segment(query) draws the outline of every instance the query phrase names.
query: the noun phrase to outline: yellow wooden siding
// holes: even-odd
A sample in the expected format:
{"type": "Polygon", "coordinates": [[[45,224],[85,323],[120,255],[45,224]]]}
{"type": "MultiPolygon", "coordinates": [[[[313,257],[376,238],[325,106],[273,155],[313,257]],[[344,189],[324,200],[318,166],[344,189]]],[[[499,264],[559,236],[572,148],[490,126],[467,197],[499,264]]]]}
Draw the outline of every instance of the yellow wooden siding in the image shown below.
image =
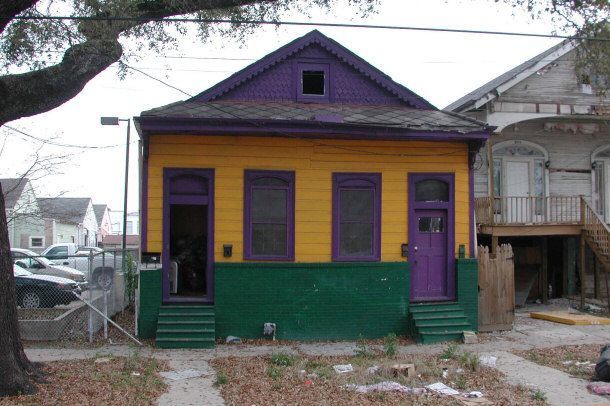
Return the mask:
{"type": "Polygon", "coordinates": [[[468,253],[470,232],[467,151],[466,144],[418,142],[324,140],[324,143],[335,147],[315,145],[307,141],[287,138],[167,136],[153,136],[150,142],[149,166],[148,235],[148,251],[161,251],[162,239],[163,167],[190,168],[213,168],[215,172],[215,261],[243,261],[243,169],[295,171],[295,262],[331,262],[332,206],[332,172],[365,172],[382,173],[382,230],[381,261],[402,261],[400,244],[408,242],[407,222],[408,218],[408,173],[423,172],[455,172],[455,253],[461,244],[465,245],[468,253]],[[233,244],[233,258],[223,258],[222,244],[233,244]],[[353,152],[340,147],[366,151],[371,153],[353,152]]]}

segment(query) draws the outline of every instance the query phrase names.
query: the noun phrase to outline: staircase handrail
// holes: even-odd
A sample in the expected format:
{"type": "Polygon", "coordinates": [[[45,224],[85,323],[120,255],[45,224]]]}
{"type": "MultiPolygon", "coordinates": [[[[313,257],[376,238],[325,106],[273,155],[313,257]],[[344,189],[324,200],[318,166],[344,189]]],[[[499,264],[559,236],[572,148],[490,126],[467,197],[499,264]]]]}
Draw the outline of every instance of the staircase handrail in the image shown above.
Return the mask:
{"type": "Polygon", "coordinates": [[[601,229],[605,230],[606,241],[610,240],[610,229],[604,220],[601,216],[589,203],[584,197],[581,197],[581,203],[583,208],[582,213],[582,221],[583,229],[587,231],[593,240],[598,244],[598,248],[602,251],[603,254],[608,255],[609,253],[608,247],[604,244],[599,244],[601,242],[599,238],[595,238],[596,236],[595,234],[591,233],[592,229],[591,225],[595,224],[599,228],[601,225],[601,229]],[[587,222],[587,219],[592,216],[595,222],[587,222]],[[585,215],[586,210],[589,212],[590,216],[585,215]]]}

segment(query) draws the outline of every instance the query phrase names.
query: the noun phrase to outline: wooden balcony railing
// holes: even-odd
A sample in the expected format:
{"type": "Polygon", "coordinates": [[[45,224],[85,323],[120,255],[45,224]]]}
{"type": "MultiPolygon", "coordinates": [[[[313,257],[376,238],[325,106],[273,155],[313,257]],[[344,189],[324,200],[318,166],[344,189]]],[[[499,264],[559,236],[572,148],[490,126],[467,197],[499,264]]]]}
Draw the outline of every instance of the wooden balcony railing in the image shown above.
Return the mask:
{"type": "Polygon", "coordinates": [[[585,199],[582,199],[582,206],[583,228],[596,245],[601,254],[608,258],[610,251],[610,229],[603,219],[589,204],[585,199]]]}
{"type": "Polygon", "coordinates": [[[475,214],[477,223],[485,225],[531,225],[554,224],[581,224],[581,205],[584,200],[581,196],[500,196],[495,198],[487,197],[475,199],[475,214]]]}

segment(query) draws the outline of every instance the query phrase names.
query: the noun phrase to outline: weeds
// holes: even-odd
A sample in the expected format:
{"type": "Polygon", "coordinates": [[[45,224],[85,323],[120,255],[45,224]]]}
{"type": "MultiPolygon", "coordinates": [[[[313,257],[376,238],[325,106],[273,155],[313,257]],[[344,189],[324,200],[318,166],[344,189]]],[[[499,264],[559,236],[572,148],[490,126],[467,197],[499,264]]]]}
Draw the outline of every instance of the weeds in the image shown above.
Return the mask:
{"type": "Polygon", "coordinates": [[[547,396],[546,396],[545,392],[544,392],[540,390],[535,390],[537,391],[532,392],[533,399],[539,401],[543,401],[543,402],[547,400],[547,396]]]}
{"type": "Polygon", "coordinates": [[[384,347],[383,347],[385,352],[388,357],[392,357],[396,355],[397,351],[398,341],[398,339],[395,333],[391,333],[384,337],[384,347]]]}
{"type": "Polygon", "coordinates": [[[299,358],[295,355],[283,353],[279,353],[277,354],[272,354],[271,357],[271,362],[276,365],[284,367],[293,366],[298,359],[299,358]]]}
{"type": "Polygon", "coordinates": [[[222,371],[218,371],[216,374],[216,380],[215,384],[218,385],[222,385],[226,383],[227,383],[228,379],[227,375],[222,371]]]}
{"type": "Polygon", "coordinates": [[[267,367],[266,371],[266,375],[274,381],[283,376],[283,372],[281,368],[279,368],[274,365],[271,365],[267,367]]]}
{"type": "Polygon", "coordinates": [[[441,356],[442,359],[451,359],[456,360],[460,357],[460,353],[459,348],[457,344],[450,344],[443,352],[441,356]]]}
{"type": "Polygon", "coordinates": [[[371,352],[368,351],[366,344],[366,342],[362,336],[361,334],[359,339],[356,345],[357,348],[354,350],[356,357],[362,358],[365,359],[370,359],[375,358],[375,354],[371,352]]]}

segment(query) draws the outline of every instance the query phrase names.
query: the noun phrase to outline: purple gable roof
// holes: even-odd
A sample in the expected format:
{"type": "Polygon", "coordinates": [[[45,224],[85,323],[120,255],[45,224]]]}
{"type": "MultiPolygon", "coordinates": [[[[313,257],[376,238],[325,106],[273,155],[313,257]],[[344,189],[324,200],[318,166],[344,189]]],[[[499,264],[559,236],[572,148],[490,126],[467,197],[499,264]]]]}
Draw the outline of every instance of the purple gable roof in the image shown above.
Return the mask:
{"type": "Polygon", "coordinates": [[[314,30],[271,53],[190,100],[202,102],[217,101],[261,101],[292,102],[296,101],[296,80],[294,64],[299,62],[330,63],[332,85],[332,103],[397,106],[402,106],[420,109],[437,110],[434,106],[418,95],[394,81],[388,76],[355,54],[333,40],[314,30]]]}

